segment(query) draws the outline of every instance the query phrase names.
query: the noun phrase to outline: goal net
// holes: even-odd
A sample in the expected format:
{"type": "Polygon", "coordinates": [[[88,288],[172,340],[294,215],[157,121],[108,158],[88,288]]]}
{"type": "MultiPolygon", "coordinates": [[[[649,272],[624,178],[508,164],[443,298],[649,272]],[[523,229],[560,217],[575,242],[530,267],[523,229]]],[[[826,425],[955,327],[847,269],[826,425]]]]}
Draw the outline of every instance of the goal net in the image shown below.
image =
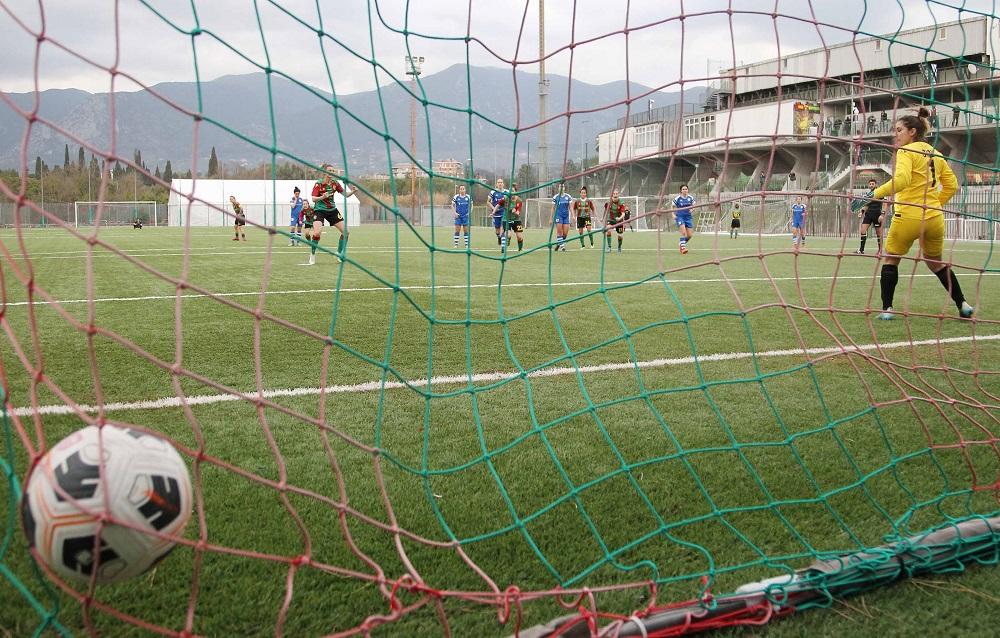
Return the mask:
{"type": "MultiPolygon", "coordinates": [[[[1000,550],[1000,265],[997,255],[997,12],[991,3],[642,3],[585,1],[540,3],[305,3],[210,3],[6,4],[0,27],[8,60],[0,106],[15,133],[0,182],[4,227],[0,229],[0,383],[3,399],[0,498],[0,627],[12,635],[671,636],[785,618],[789,634],[875,633],[995,633],[1000,550]],[[35,520],[20,513],[26,478],[61,439],[90,424],[153,433],[173,444],[190,472],[194,507],[187,529],[168,536],[98,507],[99,532],[85,549],[68,543],[62,565],[77,565],[82,583],[62,578],[25,539],[35,520]],[[888,183],[896,154],[893,125],[922,106],[933,109],[926,138],[952,170],[937,169],[929,190],[958,189],[945,205],[940,260],[926,261],[935,206],[883,200],[883,225],[850,211],[871,178],[888,183]],[[102,174],[95,201],[57,210],[48,203],[72,172],[48,172],[43,199],[31,159],[54,166],[77,144],[103,166],[125,165],[170,199],[169,225],[153,202],[105,202],[110,174],[102,174]],[[149,573],[121,585],[98,585],[103,533],[121,525],[177,544],[149,573]],[[310,201],[333,179],[355,193],[359,209],[329,210],[301,235],[289,226],[290,192],[278,180],[293,178],[310,201]],[[597,208],[591,237],[558,237],[551,220],[552,195],[562,183],[574,198],[585,184],[597,208]],[[521,185],[525,227],[506,234],[484,212],[497,179],[521,185]],[[620,188],[636,232],[603,233],[603,204],[620,188]],[[236,172],[266,183],[268,196],[246,196],[246,227],[235,227],[236,172]],[[469,234],[455,232],[451,196],[464,185],[472,196],[469,234]],[[149,169],[134,149],[191,176],[182,188],[149,169]],[[682,184],[692,195],[690,238],[672,219],[682,184]],[[922,577],[880,592],[877,604],[850,596],[910,576],[922,577]],[[886,245],[913,231],[914,246],[885,261],[886,245]],[[136,218],[163,227],[152,233],[108,229],[136,218]],[[210,197],[196,183],[211,177],[227,183],[210,197]],[[801,215],[806,243],[792,242],[794,216],[801,215]],[[740,233],[731,232],[735,204],[740,203],[740,233]]],[[[100,484],[134,504],[158,492],[140,482],[123,487],[68,463],[50,471],[70,500],[100,484]]]]}
{"type": "Polygon", "coordinates": [[[158,226],[165,220],[161,219],[164,207],[159,205],[154,201],[78,201],[73,203],[73,217],[72,222],[74,226],[92,226],[98,223],[105,225],[116,226],[134,225],[138,219],[143,225],[158,226]]]}

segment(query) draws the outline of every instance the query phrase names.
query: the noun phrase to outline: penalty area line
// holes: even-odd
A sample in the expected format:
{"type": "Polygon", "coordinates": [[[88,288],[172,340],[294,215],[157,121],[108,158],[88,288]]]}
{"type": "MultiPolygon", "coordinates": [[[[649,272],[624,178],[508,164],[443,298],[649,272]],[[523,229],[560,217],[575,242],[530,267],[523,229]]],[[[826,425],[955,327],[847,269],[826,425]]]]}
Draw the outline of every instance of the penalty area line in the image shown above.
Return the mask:
{"type": "MultiPolygon", "coordinates": [[[[528,378],[559,377],[579,373],[584,374],[670,367],[674,366],[749,359],[753,357],[768,358],[804,355],[854,354],[881,349],[895,349],[971,342],[1000,340],[1000,334],[951,337],[936,340],[900,341],[881,344],[863,344],[847,347],[820,347],[803,349],[785,349],[757,352],[733,352],[672,358],[660,358],[646,361],[611,363],[574,367],[562,366],[537,370],[527,374],[528,378]]],[[[269,399],[327,394],[358,394],[378,391],[382,389],[400,389],[408,386],[425,387],[491,383],[519,378],[520,374],[507,370],[469,375],[453,375],[414,379],[406,383],[398,381],[370,381],[357,384],[328,386],[324,388],[306,387],[266,390],[259,396],[269,399]]],[[[104,405],[104,412],[164,409],[180,407],[185,403],[189,405],[207,405],[228,402],[242,401],[244,397],[228,394],[190,395],[183,401],[176,396],[150,400],[108,403],[104,405]]],[[[12,408],[11,412],[18,417],[37,415],[72,415],[79,411],[92,414],[98,412],[98,406],[80,404],[77,409],[61,404],[40,406],[37,410],[31,407],[12,408]]],[[[257,393],[247,393],[247,397],[256,397],[257,393]]]]}

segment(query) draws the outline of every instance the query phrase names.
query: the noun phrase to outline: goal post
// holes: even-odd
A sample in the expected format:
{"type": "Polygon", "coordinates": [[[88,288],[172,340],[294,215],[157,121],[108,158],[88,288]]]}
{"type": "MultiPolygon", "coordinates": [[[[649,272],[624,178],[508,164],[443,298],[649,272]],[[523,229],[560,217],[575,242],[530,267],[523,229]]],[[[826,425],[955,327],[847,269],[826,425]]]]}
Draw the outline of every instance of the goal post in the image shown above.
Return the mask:
{"type": "Polygon", "coordinates": [[[120,226],[132,225],[137,219],[141,221],[143,225],[156,226],[160,225],[159,213],[165,208],[154,201],[75,201],[73,207],[73,223],[75,227],[95,225],[99,221],[100,225],[120,226]]]}

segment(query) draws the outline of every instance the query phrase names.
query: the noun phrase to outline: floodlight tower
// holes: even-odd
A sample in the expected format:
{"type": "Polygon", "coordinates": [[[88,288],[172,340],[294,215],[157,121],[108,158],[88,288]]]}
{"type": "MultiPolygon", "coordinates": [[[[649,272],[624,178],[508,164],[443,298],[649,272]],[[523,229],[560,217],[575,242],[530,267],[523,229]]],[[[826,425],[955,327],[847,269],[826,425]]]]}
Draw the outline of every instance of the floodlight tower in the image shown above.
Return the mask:
{"type": "Polygon", "coordinates": [[[414,224],[418,221],[416,182],[416,142],[417,120],[417,78],[420,74],[425,57],[420,56],[405,56],[406,75],[411,76],[411,90],[414,96],[411,101],[410,120],[410,150],[412,159],[410,165],[411,197],[411,206],[414,224]]]}
{"type": "MultiPolygon", "coordinates": [[[[545,122],[547,117],[547,99],[549,82],[546,78],[545,69],[545,34],[544,11],[544,0],[539,0],[539,90],[538,94],[539,100],[539,139],[538,148],[540,158],[538,180],[540,184],[545,184],[547,177],[547,127],[545,122]]],[[[538,197],[545,197],[548,189],[542,186],[538,193],[538,197]]]]}

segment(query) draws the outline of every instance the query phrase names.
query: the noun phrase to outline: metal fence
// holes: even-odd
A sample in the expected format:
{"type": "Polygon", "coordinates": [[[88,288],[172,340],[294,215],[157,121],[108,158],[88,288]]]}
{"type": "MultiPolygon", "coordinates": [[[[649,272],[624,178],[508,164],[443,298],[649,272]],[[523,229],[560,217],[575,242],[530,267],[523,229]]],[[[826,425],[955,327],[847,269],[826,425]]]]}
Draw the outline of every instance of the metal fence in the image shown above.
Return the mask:
{"type": "MultiPolygon", "coordinates": [[[[789,232],[790,208],[797,195],[787,192],[761,193],[750,191],[728,191],[710,199],[706,196],[699,197],[694,211],[696,226],[700,232],[728,231],[734,202],[740,202],[742,211],[741,224],[743,233],[780,234],[789,232]]],[[[946,220],[948,237],[963,240],[995,240],[1000,230],[1000,186],[967,186],[961,188],[949,205],[946,220]]],[[[864,195],[863,188],[850,192],[817,192],[803,195],[803,203],[807,205],[806,233],[815,236],[838,237],[855,235],[858,231],[858,218],[850,209],[850,199],[864,195]]],[[[23,205],[19,211],[13,202],[0,202],[0,227],[92,226],[97,219],[96,211],[83,212],[73,203],[45,203],[50,219],[23,205]]],[[[430,207],[400,208],[398,215],[386,206],[360,206],[359,224],[391,224],[403,219],[415,226],[452,227],[454,218],[448,205],[435,206],[433,216],[430,207]]],[[[632,214],[635,229],[671,228],[670,204],[655,197],[623,197],[632,214]]],[[[122,203],[105,209],[100,224],[110,226],[130,224],[137,215],[148,226],[167,226],[167,207],[143,205],[132,209],[122,203]]],[[[526,199],[524,207],[525,226],[529,228],[546,228],[550,225],[551,199],[526,199]]],[[[469,219],[472,226],[485,227],[493,226],[489,210],[484,204],[476,204],[469,219]]],[[[591,198],[595,205],[595,228],[603,219],[603,205],[607,198],[591,198]]],[[[219,213],[219,225],[229,225],[232,220],[219,213]]]]}

